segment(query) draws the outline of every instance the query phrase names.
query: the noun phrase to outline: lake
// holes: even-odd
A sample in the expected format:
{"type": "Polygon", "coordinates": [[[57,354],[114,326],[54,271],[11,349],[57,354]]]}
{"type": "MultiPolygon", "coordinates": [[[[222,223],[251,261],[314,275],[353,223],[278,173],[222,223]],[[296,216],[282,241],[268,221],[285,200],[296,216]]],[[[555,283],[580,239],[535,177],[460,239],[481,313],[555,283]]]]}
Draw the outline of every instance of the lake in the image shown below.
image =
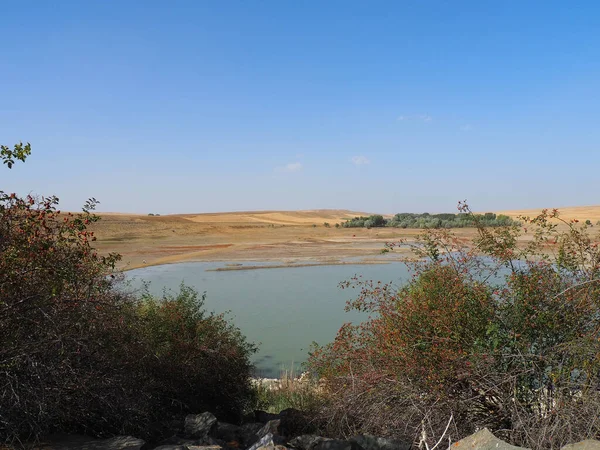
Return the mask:
{"type": "MultiPolygon", "coordinates": [[[[322,344],[332,341],[341,325],[346,322],[357,323],[367,318],[367,314],[343,311],[347,300],[352,300],[358,291],[351,289],[341,290],[338,284],[359,274],[365,278],[385,282],[401,283],[408,278],[408,271],[404,263],[394,262],[389,264],[294,267],[249,270],[211,271],[213,269],[227,267],[225,262],[191,262],[135,269],[126,273],[134,288],[139,288],[144,280],[150,282],[149,291],[159,296],[165,288],[177,291],[181,282],[207,293],[205,305],[207,309],[218,313],[230,311],[232,319],[250,341],[261,344],[259,351],[253,358],[259,377],[278,377],[282,370],[299,369],[299,365],[306,360],[311,342],[322,344]]],[[[254,266],[262,263],[249,263],[244,265],[254,266]]]]}

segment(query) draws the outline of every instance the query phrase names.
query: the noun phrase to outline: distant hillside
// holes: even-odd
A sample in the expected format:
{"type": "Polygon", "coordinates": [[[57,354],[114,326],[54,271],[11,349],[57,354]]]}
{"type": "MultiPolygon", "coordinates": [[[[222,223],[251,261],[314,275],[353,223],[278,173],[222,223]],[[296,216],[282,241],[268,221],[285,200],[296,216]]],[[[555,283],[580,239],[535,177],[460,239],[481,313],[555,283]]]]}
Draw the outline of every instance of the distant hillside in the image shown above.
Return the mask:
{"type": "MultiPolygon", "coordinates": [[[[572,219],[576,219],[581,221],[590,220],[595,224],[600,218],[600,205],[588,206],[564,207],[565,208],[556,207],[560,212],[561,217],[568,220],[572,219]]],[[[506,215],[512,218],[516,218],[518,216],[534,216],[539,214],[543,208],[538,209],[516,210],[500,211],[496,213],[506,215]]],[[[550,209],[557,206],[553,206],[548,209],[550,209]]]]}
{"type": "Polygon", "coordinates": [[[187,214],[178,216],[195,222],[210,223],[263,223],[293,225],[300,225],[321,224],[324,222],[335,222],[342,221],[348,218],[364,214],[359,212],[335,209],[335,210],[324,209],[322,210],[279,211],[258,211],[217,213],[187,214]]]}

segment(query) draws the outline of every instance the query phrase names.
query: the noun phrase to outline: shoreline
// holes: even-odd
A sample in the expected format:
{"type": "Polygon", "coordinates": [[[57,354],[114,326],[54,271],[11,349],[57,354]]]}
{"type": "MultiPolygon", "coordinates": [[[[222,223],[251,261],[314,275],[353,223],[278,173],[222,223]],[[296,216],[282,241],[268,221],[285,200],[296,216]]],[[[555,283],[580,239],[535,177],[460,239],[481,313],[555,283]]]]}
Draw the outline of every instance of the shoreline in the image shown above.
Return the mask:
{"type": "Polygon", "coordinates": [[[258,259],[239,261],[241,260],[219,260],[221,261],[193,259],[191,260],[158,261],[145,264],[123,267],[119,269],[123,273],[135,270],[165,265],[170,265],[190,263],[225,263],[225,267],[219,267],[205,270],[208,272],[216,272],[239,271],[265,269],[296,268],[303,267],[332,266],[355,265],[385,265],[398,262],[402,262],[406,260],[406,256],[403,257],[392,259],[385,261],[366,260],[354,261],[323,261],[301,262],[297,263],[291,262],[278,262],[272,259],[258,259]],[[262,265],[253,265],[257,263],[267,263],[262,265]],[[247,262],[250,265],[242,265],[247,262]]]}
{"type": "Polygon", "coordinates": [[[333,266],[350,265],[380,265],[389,264],[397,261],[359,261],[355,262],[349,261],[341,261],[339,262],[322,262],[293,264],[280,264],[243,266],[229,266],[205,270],[208,272],[233,271],[253,270],[262,269],[294,268],[301,267],[333,266]]]}

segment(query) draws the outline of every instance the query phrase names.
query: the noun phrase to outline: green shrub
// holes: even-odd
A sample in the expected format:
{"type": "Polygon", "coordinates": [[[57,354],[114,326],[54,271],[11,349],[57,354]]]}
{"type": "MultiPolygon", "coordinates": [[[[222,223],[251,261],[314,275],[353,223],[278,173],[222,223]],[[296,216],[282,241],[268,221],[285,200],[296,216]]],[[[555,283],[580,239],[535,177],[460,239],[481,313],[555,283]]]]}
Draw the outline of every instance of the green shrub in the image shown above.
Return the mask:
{"type": "Polygon", "coordinates": [[[147,293],[142,296],[138,308],[139,330],[152,355],[144,364],[144,372],[150,374],[155,408],[159,408],[162,414],[177,414],[209,410],[222,418],[232,421],[238,421],[253,396],[250,381],[252,367],[249,358],[256,350],[255,346],[247,342],[239,330],[222,314],[207,313],[204,309],[204,295],[200,296],[194,289],[182,285],[177,295],[165,292],[161,298],[156,298],[147,293]]]}

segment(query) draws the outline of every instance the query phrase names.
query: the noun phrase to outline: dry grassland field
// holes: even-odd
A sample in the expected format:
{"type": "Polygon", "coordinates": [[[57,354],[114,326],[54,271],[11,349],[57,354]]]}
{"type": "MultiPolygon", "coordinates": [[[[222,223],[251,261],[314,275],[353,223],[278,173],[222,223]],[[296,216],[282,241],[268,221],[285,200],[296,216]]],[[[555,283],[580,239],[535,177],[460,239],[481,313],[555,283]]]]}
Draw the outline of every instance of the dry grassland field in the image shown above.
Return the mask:
{"type": "MultiPolygon", "coordinates": [[[[189,214],[157,216],[107,213],[100,213],[102,220],[93,227],[98,239],[96,245],[101,253],[119,252],[123,257],[120,267],[125,269],[187,261],[271,261],[278,265],[319,264],[342,264],[349,258],[357,258],[364,263],[382,262],[378,257],[385,244],[399,238],[412,239],[423,230],[412,229],[378,228],[335,228],[335,224],[355,216],[369,214],[344,210],[311,210],[307,211],[271,211],[189,214]],[[325,221],[330,224],[330,229],[324,226],[325,221]]],[[[591,220],[594,225],[600,218],[600,206],[572,207],[560,209],[563,219],[591,220]]],[[[537,215],[541,210],[498,211],[514,218],[522,215],[537,215]]],[[[457,235],[466,238],[474,237],[475,229],[454,229],[457,235]]],[[[409,252],[397,251],[386,256],[386,260],[405,258],[409,252]]]]}

